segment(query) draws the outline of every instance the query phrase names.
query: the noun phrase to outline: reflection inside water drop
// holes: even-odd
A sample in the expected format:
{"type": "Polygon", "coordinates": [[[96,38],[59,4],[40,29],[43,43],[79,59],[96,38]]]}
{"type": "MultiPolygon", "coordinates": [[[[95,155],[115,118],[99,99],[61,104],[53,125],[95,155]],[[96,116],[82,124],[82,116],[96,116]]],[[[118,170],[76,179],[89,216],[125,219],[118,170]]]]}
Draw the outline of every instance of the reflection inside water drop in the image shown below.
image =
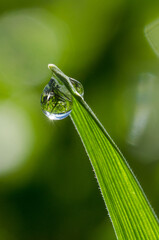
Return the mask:
{"type": "Polygon", "coordinates": [[[62,82],[59,82],[56,78],[52,77],[50,81],[45,87],[41,96],[41,102],[42,110],[47,117],[52,120],[59,120],[64,118],[68,116],[72,109],[72,106],[73,102],[72,97],[70,93],[62,82]]]}
{"type": "MultiPolygon", "coordinates": [[[[52,77],[50,81],[45,87],[42,93],[41,98],[41,102],[42,110],[47,117],[52,120],[60,120],[65,118],[71,113],[73,104],[73,99],[71,94],[66,87],[60,80],[55,77],[52,77]]],[[[84,92],[84,91],[83,87],[81,83],[74,79],[70,78],[70,80],[73,86],[80,95],[83,96],[84,92]]]]}

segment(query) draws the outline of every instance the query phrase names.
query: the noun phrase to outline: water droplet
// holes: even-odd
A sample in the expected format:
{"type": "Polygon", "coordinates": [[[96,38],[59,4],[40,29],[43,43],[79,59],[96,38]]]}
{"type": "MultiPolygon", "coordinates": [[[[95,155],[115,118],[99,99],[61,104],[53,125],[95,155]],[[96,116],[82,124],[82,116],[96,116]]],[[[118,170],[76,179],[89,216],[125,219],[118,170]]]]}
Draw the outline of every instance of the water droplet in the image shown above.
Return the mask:
{"type": "Polygon", "coordinates": [[[46,85],[42,93],[41,98],[41,102],[42,110],[47,117],[52,120],[58,120],[62,119],[66,117],[71,113],[73,105],[73,100],[72,93],[76,95],[80,94],[83,98],[84,92],[84,90],[82,84],[76,80],[72,78],[67,77],[58,67],[53,64],[49,64],[48,66],[51,71],[52,71],[53,75],[51,78],[50,82],[46,85]],[[73,90],[75,89],[76,91],[73,90]]]}
{"type": "Polygon", "coordinates": [[[69,78],[72,84],[78,93],[82,96],[84,95],[84,89],[82,84],[78,81],[72,78],[69,78]]]}
{"type": "Polygon", "coordinates": [[[42,93],[41,98],[41,102],[42,110],[47,117],[52,120],[58,120],[66,118],[71,112],[73,104],[73,101],[71,93],[69,92],[65,86],[59,79],[57,80],[56,78],[52,77],[50,81],[45,87],[42,93]]]}

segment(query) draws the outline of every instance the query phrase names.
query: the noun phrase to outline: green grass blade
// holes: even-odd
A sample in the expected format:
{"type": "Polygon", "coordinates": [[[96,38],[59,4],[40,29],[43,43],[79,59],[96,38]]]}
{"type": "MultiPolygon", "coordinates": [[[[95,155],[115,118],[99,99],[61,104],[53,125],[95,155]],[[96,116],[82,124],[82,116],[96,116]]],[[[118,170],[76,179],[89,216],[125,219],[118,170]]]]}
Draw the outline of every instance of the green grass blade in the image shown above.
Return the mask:
{"type": "Polygon", "coordinates": [[[86,103],[82,100],[78,100],[74,98],[74,107],[71,114],[71,118],[80,136],[86,151],[88,155],[96,175],[108,211],[117,237],[117,239],[131,240],[159,240],[159,223],[139,184],[118,148],[117,147],[107,133],[104,128],[86,103]]]}
{"type": "Polygon", "coordinates": [[[80,136],[95,172],[107,208],[116,233],[117,238],[121,240],[159,240],[159,225],[158,220],[148,202],[140,186],[129,167],[120,151],[110,137],[95,115],[72,84],[69,77],[64,74],[58,67],[53,64],[49,64],[48,66],[55,76],[63,82],[72,95],[74,101],[73,104],[73,109],[71,113],[71,118],[80,136]]]}

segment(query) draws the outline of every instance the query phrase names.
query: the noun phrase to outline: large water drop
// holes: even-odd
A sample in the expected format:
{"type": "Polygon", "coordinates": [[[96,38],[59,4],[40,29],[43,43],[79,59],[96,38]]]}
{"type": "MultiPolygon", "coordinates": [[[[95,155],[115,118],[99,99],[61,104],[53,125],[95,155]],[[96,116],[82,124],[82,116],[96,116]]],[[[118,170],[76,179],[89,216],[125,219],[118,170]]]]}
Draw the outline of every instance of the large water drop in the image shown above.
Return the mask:
{"type": "MultiPolygon", "coordinates": [[[[71,112],[72,111],[73,101],[72,95],[63,82],[54,74],[53,75],[50,81],[45,87],[42,93],[41,98],[41,102],[42,110],[47,117],[52,120],[60,120],[67,117],[71,112]]],[[[76,80],[72,78],[69,78],[70,81],[72,85],[79,94],[83,97],[84,93],[84,90],[82,84],[76,80]]]]}
{"type": "Polygon", "coordinates": [[[72,97],[70,93],[62,82],[59,82],[56,78],[52,77],[50,81],[45,87],[42,93],[41,98],[41,102],[42,110],[47,117],[52,120],[59,120],[64,118],[68,116],[70,113],[72,109],[73,102],[72,97]]]}

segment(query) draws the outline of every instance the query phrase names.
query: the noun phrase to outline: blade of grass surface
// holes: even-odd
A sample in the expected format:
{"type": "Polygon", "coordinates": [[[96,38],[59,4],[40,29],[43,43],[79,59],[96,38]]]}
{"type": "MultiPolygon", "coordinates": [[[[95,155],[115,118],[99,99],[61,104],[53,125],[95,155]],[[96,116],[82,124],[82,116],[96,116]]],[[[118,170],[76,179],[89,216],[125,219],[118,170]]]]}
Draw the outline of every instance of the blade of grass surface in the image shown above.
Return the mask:
{"type": "Polygon", "coordinates": [[[101,124],[85,102],[74,99],[74,106],[71,114],[71,118],[80,136],[86,151],[88,155],[96,175],[107,208],[115,231],[118,239],[136,239],[159,240],[159,226],[158,221],[143,192],[139,184],[122,155],[101,124]]]}

